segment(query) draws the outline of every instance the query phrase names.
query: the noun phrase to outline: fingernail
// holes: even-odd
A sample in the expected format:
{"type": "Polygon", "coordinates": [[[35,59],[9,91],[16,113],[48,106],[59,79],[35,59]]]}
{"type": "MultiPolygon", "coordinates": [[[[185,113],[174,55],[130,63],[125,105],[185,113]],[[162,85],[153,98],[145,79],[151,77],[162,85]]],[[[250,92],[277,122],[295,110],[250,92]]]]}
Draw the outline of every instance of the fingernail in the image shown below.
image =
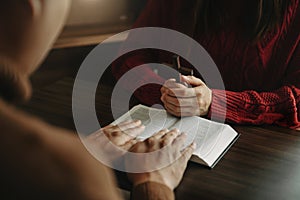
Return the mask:
{"type": "Polygon", "coordinates": [[[184,132],[182,132],[181,135],[185,137],[188,135],[184,132]]]}
{"type": "Polygon", "coordinates": [[[196,149],[197,146],[195,142],[192,143],[192,148],[195,149],[196,149]]]}

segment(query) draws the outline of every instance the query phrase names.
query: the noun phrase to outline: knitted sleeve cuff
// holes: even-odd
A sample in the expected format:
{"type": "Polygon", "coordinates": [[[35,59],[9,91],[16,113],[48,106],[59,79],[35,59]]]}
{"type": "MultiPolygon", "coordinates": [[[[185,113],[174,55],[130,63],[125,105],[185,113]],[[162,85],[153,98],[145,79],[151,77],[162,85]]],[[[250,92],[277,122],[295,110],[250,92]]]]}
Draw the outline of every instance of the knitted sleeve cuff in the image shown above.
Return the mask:
{"type": "Polygon", "coordinates": [[[175,198],[173,191],[168,187],[162,184],[154,182],[145,182],[134,187],[131,194],[131,200],[141,200],[139,199],[148,200],[174,200],[175,198]]]}
{"type": "Polygon", "coordinates": [[[212,92],[213,94],[211,106],[208,114],[208,118],[213,119],[211,120],[223,122],[228,120],[228,118],[233,119],[229,121],[239,121],[238,110],[238,106],[241,102],[241,98],[239,94],[235,92],[227,91],[223,90],[213,89],[212,92]]]}

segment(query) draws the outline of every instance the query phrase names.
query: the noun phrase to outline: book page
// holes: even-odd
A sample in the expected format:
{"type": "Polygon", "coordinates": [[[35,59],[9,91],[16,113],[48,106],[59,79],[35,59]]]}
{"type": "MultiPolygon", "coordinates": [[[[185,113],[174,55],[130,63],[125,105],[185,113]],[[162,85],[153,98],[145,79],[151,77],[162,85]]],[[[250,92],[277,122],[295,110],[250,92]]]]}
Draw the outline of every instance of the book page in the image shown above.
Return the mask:
{"type": "Polygon", "coordinates": [[[208,128],[207,124],[202,124],[198,117],[183,117],[173,125],[169,128],[171,129],[176,128],[183,132],[187,134],[187,137],[185,147],[194,142],[197,144],[197,149],[199,149],[199,147],[203,145],[203,139],[209,127],[208,128]]]}
{"type": "Polygon", "coordinates": [[[124,115],[115,121],[113,124],[115,124],[128,120],[141,120],[143,125],[145,126],[145,130],[142,134],[138,136],[138,139],[143,140],[147,138],[152,136],[155,133],[163,129],[166,129],[170,127],[178,121],[178,118],[172,116],[168,114],[165,110],[161,109],[152,108],[141,105],[137,105],[139,106],[136,106],[124,115]]]}
{"type": "Polygon", "coordinates": [[[112,124],[120,123],[121,121],[132,120],[141,120],[145,126],[145,130],[137,139],[143,140],[151,136],[155,133],[163,129],[168,129],[170,130],[176,128],[183,132],[187,133],[187,139],[185,143],[185,147],[192,143],[193,141],[197,144],[197,148],[193,154],[200,158],[202,160],[201,163],[206,163],[209,167],[218,159],[238,134],[229,126],[224,124],[215,122],[199,117],[188,117],[178,118],[168,114],[165,110],[161,109],[152,108],[142,105],[138,105],[133,108],[128,112],[118,119],[112,124]]]}
{"type": "Polygon", "coordinates": [[[183,118],[171,127],[175,127],[182,131],[187,132],[188,136],[186,143],[187,145],[194,141],[197,145],[197,148],[193,154],[197,156],[209,166],[213,165],[215,161],[219,158],[227,147],[231,142],[238,135],[232,128],[227,125],[221,123],[215,122],[199,117],[186,117],[188,118],[183,118]]]}
{"type": "MultiPolygon", "coordinates": [[[[210,147],[205,145],[204,144],[204,148],[200,151],[199,156],[210,166],[214,165],[214,164],[219,158],[221,156],[225,153],[232,144],[233,140],[234,142],[238,136],[238,133],[232,128],[228,125],[222,124],[217,124],[218,126],[222,125],[221,130],[217,136],[213,137],[208,137],[207,143],[212,145],[210,147]]],[[[211,126],[214,127],[218,127],[216,126],[211,126]]],[[[214,129],[211,130],[214,131],[214,129]]]]}
{"type": "Polygon", "coordinates": [[[211,121],[202,118],[196,117],[188,117],[178,118],[168,114],[165,110],[161,109],[152,108],[141,105],[136,106],[127,113],[117,120],[116,119],[115,124],[122,121],[131,120],[141,120],[143,125],[145,125],[145,131],[137,138],[142,140],[152,136],[155,133],[161,130],[166,128],[170,130],[176,128],[183,132],[187,133],[186,147],[194,141],[197,145],[197,149],[196,152],[198,156],[204,156],[209,153],[211,149],[214,145],[213,139],[220,133],[220,126],[211,126],[211,121]]]}

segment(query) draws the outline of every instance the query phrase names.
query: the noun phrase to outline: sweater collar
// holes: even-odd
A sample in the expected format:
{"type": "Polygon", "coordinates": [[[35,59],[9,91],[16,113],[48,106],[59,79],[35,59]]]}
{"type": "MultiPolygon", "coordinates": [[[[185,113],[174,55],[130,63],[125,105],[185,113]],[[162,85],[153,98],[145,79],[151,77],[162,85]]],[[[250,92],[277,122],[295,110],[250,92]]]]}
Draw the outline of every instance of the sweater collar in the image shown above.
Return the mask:
{"type": "Polygon", "coordinates": [[[32,90],[28,75],[23,74],[18,71],[10,62],[4,61],[1,58],[0,69],[0,98],[2,98],[7,101],[12,102],[23,102],[27,100],[31,97],[31,94],[32,90]]]}

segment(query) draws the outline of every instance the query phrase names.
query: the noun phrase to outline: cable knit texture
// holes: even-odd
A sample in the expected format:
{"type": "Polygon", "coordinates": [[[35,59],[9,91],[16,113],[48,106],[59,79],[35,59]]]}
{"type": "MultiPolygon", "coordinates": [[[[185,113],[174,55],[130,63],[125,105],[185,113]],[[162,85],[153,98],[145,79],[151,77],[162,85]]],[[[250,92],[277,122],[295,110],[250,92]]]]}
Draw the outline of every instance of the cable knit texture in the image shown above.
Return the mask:
{"type": "Polygon", "coordinates": [[[131,194],[131,200],[142,200],[140,199],[147,200],[174,200],[175,198],[174,194],[172,190],[166,186],[155,182],[146,182],[141,184],[140,184],[133,188],[133,190],[131,194]]]}
{"type": "MultiPolygon", "coordinates": [[[[200,43],[208,52],[218,67],[223,79],[226,91],[221,91],[213,86],[208,85],[213,91],[213,99],[210,112],[209,117],[213,116],[213,120],[221,120],[224,115],[228,123],[241,124],[276,124],[282,126],[293,128],[299,128],[300,126],[300,93],[300,24],[300,15],[299,0],[292,0],[284,16],[282,25],[273,31],[267,34],[259,41],[254,44],[241,35],[241,27],[235,23],[226,27],[221,31],[206,35],[199,33],[194,35],[194,39],[200,43]]],[[[164,0],[158,1],[154,0],[150,0],[145,9],[133,27],[147,27],[151,26],[168,28],[180,31],[182,28],[178,22],[178,9],[184,0],[164,0]]],[[[118,79],[129,70],[136,66],[151,62],[171,62],[171,54],[167,52],[148,50],[139,50],[119,58],[113,65],[113,72],[116,78],[118,79]]],[[[152,105],[160,102],[160,86],[149,84],[135,91],[135,95],[139,100],[147,105],[152,105]]],[[[125,87],[130,90],[134,84],[155,80],[163,82],[162,78],[155,74],[150,69],[139,76],[137,76],[139,80],[128,80],[125,87]]],[[[189,68],[189,64],[183,60],[182,64],[189,68]]],[[[237,7],[234,10],[242,10],[237,7]]],[[[243,12],[238,11],[238,14],[243,12]]]]}

